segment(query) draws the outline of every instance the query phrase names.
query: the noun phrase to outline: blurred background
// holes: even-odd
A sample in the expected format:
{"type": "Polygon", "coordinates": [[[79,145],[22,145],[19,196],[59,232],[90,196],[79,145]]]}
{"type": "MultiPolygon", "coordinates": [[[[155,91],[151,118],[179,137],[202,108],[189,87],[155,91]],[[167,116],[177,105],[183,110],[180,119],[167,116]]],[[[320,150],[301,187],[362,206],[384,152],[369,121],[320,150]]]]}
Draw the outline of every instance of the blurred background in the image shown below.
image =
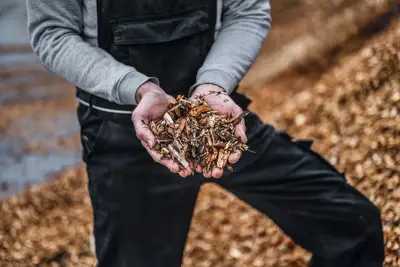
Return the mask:
{"type": "MultiPolygon", "coordinates": [[[[315,148],[346,175],[350,183],[356,186],[381,209],[385,233],[386,252],[385,267],[400,267],[400,110],[400,5],[398,0],[272,0],[273,25],[258,58],[242,82],[239,89],[254,101],[250,108],[268,122],[298,138],[314,138],[317,142],[315,148]]],[[[25,4],[23,0],[1,0],[0,5],[0,266],[94,266],[95,260],[90,250],[89,239],[92,217],[80,147],[74,87],[42,67],[27,44],[25,4]]],[[[183,266],[298,267],[306,266],[309,255],[290,240],[268,219],[217,186],[211,184],[203,187],[199,196],[186,247],[183,266]]]]}

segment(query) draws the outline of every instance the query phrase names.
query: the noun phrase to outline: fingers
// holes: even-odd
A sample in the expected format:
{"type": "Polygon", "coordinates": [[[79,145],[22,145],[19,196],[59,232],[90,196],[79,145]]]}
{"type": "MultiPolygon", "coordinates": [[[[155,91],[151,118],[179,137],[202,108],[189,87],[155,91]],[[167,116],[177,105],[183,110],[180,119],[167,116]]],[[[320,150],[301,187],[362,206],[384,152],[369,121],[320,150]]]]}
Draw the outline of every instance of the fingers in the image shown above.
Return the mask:
{"type": "Polygon", "coordinates": [[[242,152],[240,150],[236,150],[238,151],[232,152],[229,156],[228,161],[232,164],[233,164],[239,161],[240,157],[242,156],[242,152]]]}
{"type": "Polygon", "coordinates": [[[219,177],[220,179],[223,173],[223,170],[221,168],[217,168],[215,167],[213,168],[211,169],[213,170],[208,170],[204,169],[203,172],[203,176],[206,178],[213,178],[211,177],[218,179],[219,177]]]}
{"type": "Polygon", "coordinates": [[[240,138],[240,141],[245,144],[248,140],[245,132],[246,130],[244,121],[241,121],[240,123],[236,125],[235,131],[235,135],[240,138]]]}
{"type": "Polygon", "coordinates": [[[178,174],[182,177],[184,178],[192,174],[193,174],[192,168],[193,169],[194,169],[194,165],[191,161],[189,164],[189,167],[187,169],[181,170],[180,170],[178,174]]]}
{"type": "Polygon", "coordinates": [[[156,144],[156,140],[154,135],[151,130],[150,125],[150,121],[156,119],[160,117],[166,112],[168,108],[168,104],[176,101],[172,96],[168,95],[160,88],[153,84],[149,84],[142,89],[144,92],[142,95],[141,100],[133,112],[131,117],[133,122],[138,139],[147,143],[150,148],[154,148],[156,144]]]}
{"type": "Polygon", "coordinates": [[[162,159],[158,162],[161,164],[167,167],[170,171],[174,173],[178,173],[180,168],[179,169],[179,165],[177,163],[170,159],[162,159]]]}
{"type": "Polygon", "coordinates": [[[175,98],[173,96],[169,95],[167,95],[168,102],[172,104],[176,103],[177,102],[175,98]]]}
{"type": "Polygon", "coordinates": [[[132,119],[136,133],[138,139],[147,144],[149,148],[154,148],[155,144],[155,137],[149,127],[149,122],[144,118],[145,117],[140,115],[140,113],[135,113],[135,111],[132,115],[132,119]]]}
{"type": "Polygon", "coordinates": [[[212,176],[212,172],[213,171],[209,170],[204,169],[203,172],[203,176],[206,178],[211,178],[212,176]]]}
{"type": "Polygon", "coordinates": [[[217,179],[221,177],[223,173],[223,170],[220,168],[215,168],[215,166],[212,170],[212,177],[217,178],[217,179]]]}
{"type": "Polygon", "coordinates": [[[197,165],[195,169],[197,171],[195,172],[202,173],[203,172],[203,168],[199,165],[197,165]]]}
{"type": "Polygon", "coordinates": [[[143,141],[142,140],[142,144],[146,149],[149,154],[153,159],[154,161],[163,165],[168,168],[171,172],[176,173],[180,172],[179,164],[171,159],[163,159],[161,154],[160,154],[149,148],[149,146],[143,141]]]}
{"type": "Polygon", "coordinates": [[[185,178],[193,173],[189,166],[186,170],[181,170],[177,162],[171,159],[163,159],[161,154],[158,153],[150,148],[149,147],[144,141],[141,141],[142,144],[146,149],[149,154],[153,159],[154,161],[163,165],[168,168],[171,172],[176,173],[178,173],[180,176],[185,178]]]}
{"type": "Polygon", "coordinates": [[[186,170],[181,170],[179,171],[179,175],[184,178],[192,174],[192,170],[188,169],[184,169],[186,170]]]}
{"type": "MultiPolygon", "coordinates": [[[[203,169],[202,167],[198,166],[196,168],[197,173],[202,171],[205,178],[210,178],[212,177],[217,179],[222,177],[223,173],[223,169],[215,167],[210,170],[203,169]]],[[[228,161],[232,164],[236,163],[240,158],[242,154],[243,153],[239,150],[230,154],[228,161]]]]}
{"type": "MultiPolygon", "coordinates": [[[[243,143],[247,143],[248,139],[247,141],[246,131],[245,120],[243,119],[236,125],[235,130],[235,135],[241,139],[239,140],[243,143]]],[[[233,114],[231,115],[235,116],[235,117],[240,115],[243,111],[239,106],[235,105],[235,106],[232,111],[233,114]]]]}

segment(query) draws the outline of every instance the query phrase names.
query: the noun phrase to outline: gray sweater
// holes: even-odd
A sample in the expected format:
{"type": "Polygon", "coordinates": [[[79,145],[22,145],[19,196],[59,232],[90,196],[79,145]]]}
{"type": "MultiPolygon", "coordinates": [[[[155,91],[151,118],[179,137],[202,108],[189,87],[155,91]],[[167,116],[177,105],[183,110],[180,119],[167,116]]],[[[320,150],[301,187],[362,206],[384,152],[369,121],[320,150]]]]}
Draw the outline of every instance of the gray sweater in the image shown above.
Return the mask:
{"type": "MultiPolygon", "coordinates": [[[[28,31],[31,45],[45,67],[51,71],[61,76],[71,83],[95,95],[102,97],[119,104],[136,104],[135,98],[136,90],[145,82],[151,80],[158,83],[157,77],[149,77],[134,68],[117,61],[109,54],[97,46],[97,25],[96,0],[26,0],[28,15],[28,31]]],[[[196,84],[192,88],[199,84],[210,83],[219,85],[229,93],[237,86],[255,59],[270,28],[270,5],[268,0],[218,0],[216,39],[203,65],[198,71],[196,84]]]]}

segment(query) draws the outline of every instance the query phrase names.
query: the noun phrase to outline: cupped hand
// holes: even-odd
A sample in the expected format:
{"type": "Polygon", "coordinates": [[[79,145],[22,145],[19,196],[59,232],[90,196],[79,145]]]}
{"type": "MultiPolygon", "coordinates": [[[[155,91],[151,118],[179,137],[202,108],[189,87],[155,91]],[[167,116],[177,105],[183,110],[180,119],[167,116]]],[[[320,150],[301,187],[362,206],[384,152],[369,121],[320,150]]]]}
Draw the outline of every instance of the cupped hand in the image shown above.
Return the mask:
{"type": "Polygon", "coordinates": [[[165,166],[173,173],[178,173],[183,177],[188,176],[191,172],[191,170],[181,170],[177,162],[171,159],[166,159],[160,154],[154,150],[156,143],[156,139],[150,128],[150,121],[158,119],[162,117],[168,109],[169,103],[173,103],[175,101],[173,97],[167,94],[156,84],[149,82],[142,85],[137,92],[137,96],[138,104],[132,114],[132,120],[136,133],[137,137],[153,159],[155,161],[165,166]]]}
{"type": "MultiPolygon", "coordinates": [[[[217,112],[222,115],[226,115],[229,117],[236,117],[240,115],[243,111],[225,92],[221,87],[215,85],[207,84],[197,86],[191,97],[191,99],[201,95],[205,95],[204,100],[217,112]]],[[[215,167],[210,171],[206,171],[205,169],[200,166],[196,166],[196,172],[203,172],[203,175],[207,178],[220,178],[223,173],[223,169],[215,167]]],[[[241,143],[247,143],[247,138],[245,133],[246,129],[244,120],[236,125],[235,131],[235,135],[240,138],[241,143]]],[[[231,164],[236,163],[240,158],[242,154],[241,151],[238,150],[231,153],[228,160],[231,164]]]]}

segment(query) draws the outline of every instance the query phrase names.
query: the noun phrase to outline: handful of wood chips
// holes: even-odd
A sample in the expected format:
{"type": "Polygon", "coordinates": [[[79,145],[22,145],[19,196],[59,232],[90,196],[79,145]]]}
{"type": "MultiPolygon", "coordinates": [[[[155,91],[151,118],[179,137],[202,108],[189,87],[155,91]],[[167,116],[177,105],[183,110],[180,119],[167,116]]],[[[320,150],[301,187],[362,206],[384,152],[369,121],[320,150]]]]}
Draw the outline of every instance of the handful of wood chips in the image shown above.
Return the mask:
{"type": "Polygon", "coordinates": [[[189,100],[180,94],[176,99],[176,103],[170,104],[169,109],[161,119],[150,122],[151,129],[156,138],[157,144],[155,150],[161,154],[164,158],[173,159],[180,165],[181,169],[191,169],[193,174],[194,167],[199,165],[209,172],[213,167],[226,168],[232,172],[233,169],[228,160],[230,153],[238,150],[242,151],[246,151],[250,148],[245,144],[241,143],[239,137],[235,136],[235,126],[250,112],[244,112],[236,117],[230,118],[225,115],[220,115],[207,104],[204,100],[204,96],[200,96],[189,100]]]}

